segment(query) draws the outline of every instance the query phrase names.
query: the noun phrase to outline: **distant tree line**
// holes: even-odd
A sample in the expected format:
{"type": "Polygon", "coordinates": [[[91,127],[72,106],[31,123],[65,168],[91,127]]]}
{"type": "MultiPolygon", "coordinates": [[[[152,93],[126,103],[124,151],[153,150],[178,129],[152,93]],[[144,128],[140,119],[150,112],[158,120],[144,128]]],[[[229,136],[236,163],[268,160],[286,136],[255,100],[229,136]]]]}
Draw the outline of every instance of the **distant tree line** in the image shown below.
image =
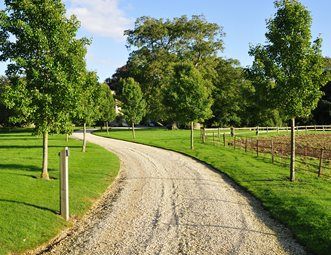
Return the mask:
{"type": "MultiPolygon", "coordinates": [[[[277,126],[289,124],[289,117],[279,104],[284,100],[278,100],[278,104],[273,100],[278,93],[274,94],[274,89],[281,79],[276,80],[275,72],[277,65],[281,66],[286,63],[276,63],[279,59],[277,54],[288,54],[288,59],[294,58],[296,53],[294,45],[312,53],[302,53],[299,58],[308,59],[305,55],[312,55],[310,64],[316,61],[315,68],[309,69],[309,65],[299,61],[298,65],[305,66],[296,72],[295,65],[290,70],[292,75],[297,76],[307,69],[305,74],[315,85],[318,92],[314,102],[308,97],[303,99],[306,103],[314,105],[315,110],[310,113],[297,116],[297,122],[306,124],[331,123],[330,98],[330,85],[323,87],[326,83],[318,80],[317,76],[325,77],[331,72],[330,58],[322,58],[320,50],[321,38],[311,44],[310,23],[299,19],[300,24],[305,23],[304,33],[298,37],[297,41],[287,42],[293,44],[290,48],[293,54],[286,53],[286,44],[283,48],[283,53],[273,52],[271,45],[264,48],[260,45],[251,48],[249,53],[254,57],[255,61],[251,67],[241,68],[239,61],[234,59],[226,59],[219,56],[223,49],[223,40],[224,34],[221,27],[214,23],[207,22],[203,15],[189,17],[185,16],[172,19],[157,19],[149,17],[142,17],[137,20],[133,29],[125,31],[127,38],[127,47],[132,51],[126,64],[118,69],[106,82],[116,93],[116,98],[121,102],[123,89],[121,79],[132,78],[139,83],[147,104],[146,115],[143,119],[146,123],[150,120],[164,124],[178,123],[185,127],[189,122],[184,118],[180,118],[173,106],[173,101],[169,106],[169,95],[168,90],[172,90],[176,67],[180,64],[189,64],[201,75],[204,81],[204,86],[210,95],[210,106],[212,114],[198,120],[208,126],[277,126]],[[269,75],[265,74],[264,66],[269,68],[269,75]],[[275,64],[271,66],[271,57],[275,59],[275,64]],[[300,40],[306,40],[305,45],[300,44],[300,40]],[[263,62],[267,57],[269,57],[269,63],[263,62]]],[[[276,47],[281,47],[281,43],[277,38],[287,31],[270,31],[269,35],[276,47]]],[[[286,3],[302,6],[298,1],[276,1],[275,5],[280,10],[286,3]]],[[[293,87],[293,91],[299,89],[304,90],[310,87],[309,83],[303,83],[301,88],[293,87]]],[[[273,29],[277,24],[268,21],[268,29],[273,29]]],[[[281,21],[289,27],[294,25],[285,19],[281,21]]],[[[187,94],[194,85],[182,92],[187,94]]],[[[301,15],[296,6],[293,11],[301,15]]],[[[308,10],[306,18],[311,19],[308,10]]],[[[190,103],[198,105],[198,100],[190,103]]],[[[293,84],[298,81],[293,80],[293,84]]]]}

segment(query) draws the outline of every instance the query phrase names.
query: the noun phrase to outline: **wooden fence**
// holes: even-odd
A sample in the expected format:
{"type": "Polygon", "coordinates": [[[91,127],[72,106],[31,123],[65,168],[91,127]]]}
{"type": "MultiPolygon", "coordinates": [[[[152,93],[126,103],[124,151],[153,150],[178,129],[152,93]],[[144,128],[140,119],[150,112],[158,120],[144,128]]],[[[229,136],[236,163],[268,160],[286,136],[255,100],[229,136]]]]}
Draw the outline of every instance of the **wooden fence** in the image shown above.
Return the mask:
{"type": "MultiPolygon", "coordinates": [[[[214,134],[213,133],[219,136],[220,134],[224,133],[234,135],[236,135],[236,131],[240,131],[240,135],[246,135],[244,134],[255,132],[256,136],[257,135],[261,133],[278,132],[290,132],[291,128],[292,127],[285,126],[287,127],[261,127],[257,126],[255,127],[244,127],[236,128],[238,127],[216,128],[202,128],[200,132],[204,132],[205,136],[211,136],[214,134]]],[[[296,126],[295,129],[298,132],[321,131],[331,131],[331,125],[310,125],[308,126],[296,126]]]]}
{"type": "MultiPolygon", "coordinates": [[[[228,146],[233,147],[233,149],[242,149],[246,152],[252,152],[257,156],[264,155],[268,155],[274,164],[278,159],[278,163],[288,164],[291,151],[290,142],[278,141],[276,139],[253,137],[242,137],[236,136],[233,130],[222,128],[217,129],[201,129],[201,140],[205,143],[207,142],[215,145],[228,146]],[[225,134],[233,134],[233,136],[228,136],[225,134]]],[[[323,175],[326,176],[331,177],[331,150],[328,148],[318,148],[307,145],[309,144],[304,145],[297,143],[296,146],[296,156],[297,168],[302,170],[316,173],[319,177],[323,175]]],[[[296,128],[296,130],[311,130],[312,127],[314,131],[326,131],[331,130],[331,126],[304,126],[296,128]]],[[[256,127],[252,128],[238,128],[235,130],[256,130],[256,127]]],[[[278,130],[285,130],[284,126],[283,128],[278,130]]]]}

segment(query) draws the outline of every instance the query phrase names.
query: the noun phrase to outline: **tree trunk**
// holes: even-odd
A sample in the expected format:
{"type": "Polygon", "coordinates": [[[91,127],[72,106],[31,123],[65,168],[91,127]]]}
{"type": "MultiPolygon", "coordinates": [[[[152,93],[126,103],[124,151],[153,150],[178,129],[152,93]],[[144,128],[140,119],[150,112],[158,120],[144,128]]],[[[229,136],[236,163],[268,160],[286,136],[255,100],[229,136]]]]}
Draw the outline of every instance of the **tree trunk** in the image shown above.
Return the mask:
{"type": "Polygon", "coordinates": [[[194,147],[194,123],[192,120],[191,125],[191,148],[193,151],[194,147]]]}
{"type": "Polygon", "coordinates": [[[66,134],[66,142],[70,141],[69,140],[69,134],[66,134]]]}
{"type": "Polygon", "coordinates": [[[177,130],[178,129],[177,122],[173,122],[171,128],[171,130],[177,130]]]}
{"type": "Polygon", "coordinates": [[[135,135],[134,122],[132,122],[132,133],[133,139],[135,139],[135,135]]]}
{"type": "Polygon", "coordinates": [[[106,125],[106,129],[108,135],[109,133],[109,125],[107,120],[106,125]]]}
{"type": "Polygon", "coordinates": [[[43,162],[41,178],[44,179],[49,180],[48,167],[48,133],[46,130],[43,134],[43,162]]]}
{"type": "Polygon", "coordinates": [[[291,120],[291,152],[290,169],[290,181],[295,181],[295,119],[294,116],[291,120]]]}
{"type": "Polygon", "coordinates": [[[83,134],[83,143],[82,152],[86,152],[86,143],[87,145],[86,136],[86,123],[84,123],[83,134]]]}

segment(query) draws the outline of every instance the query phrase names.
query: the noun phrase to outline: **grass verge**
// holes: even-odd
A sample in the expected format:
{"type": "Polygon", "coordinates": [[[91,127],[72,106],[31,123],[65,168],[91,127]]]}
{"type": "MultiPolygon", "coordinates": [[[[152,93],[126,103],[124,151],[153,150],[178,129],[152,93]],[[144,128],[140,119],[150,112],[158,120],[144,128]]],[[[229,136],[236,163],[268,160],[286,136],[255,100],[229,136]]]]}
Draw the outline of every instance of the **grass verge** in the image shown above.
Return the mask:
{"type": "Polygon", "coordinates": [[[49,136],[49,172],[51,181],[40,180],[42,148],[42,139],[25,132],[0,132],[0,250],[0,254],[17,253],[33,248],[49,240],[71,224],[66,222],[58,215],[59,207],[59,165],[58,152],[66,146],[70,148],[69,167],[69,179],[70,211],[71,217],[81,217],[93,203],[107,188],[117,175],[119,168],[119,161],[117,157],[104,149],[96,145],[88,144],[86,153],[81,153],[81,142],[71,139],[67,143],[63,135],[49,136]]]}
{"type": "MultiPolygon", "coordinates": [[[[195,150],[190,150],[189,131],[183,130],[172,131],[168,130],[137,130],[137,135],[136,142],[177,151],[194,157],[214,167],[227,175],[240,185],[245,188],[262,202],[263,206],[277,219],[289,227],[289,228],[300,243],[304,245],[308,250],[316,254],[329,255],[331,250],[331,180],[326,178],[319,178],[315,175],[307,172],[301,171],[297,172],[297,181],[293,183],[288,181],[289,169],[279,164],[271,164],[271,160],[262,156],[258,158],[252,153],[246,153],[242,150],[221,146],[215,146],[211,144],[204,144],[200,143],[199,138],[200,132],[197,131],[195,137],[195,150]]],[[[111,130],[107,136],[107,132],[96,132],[95,134],[107,137],[132,141],[131,131],[127,130],[111,130]]]]}

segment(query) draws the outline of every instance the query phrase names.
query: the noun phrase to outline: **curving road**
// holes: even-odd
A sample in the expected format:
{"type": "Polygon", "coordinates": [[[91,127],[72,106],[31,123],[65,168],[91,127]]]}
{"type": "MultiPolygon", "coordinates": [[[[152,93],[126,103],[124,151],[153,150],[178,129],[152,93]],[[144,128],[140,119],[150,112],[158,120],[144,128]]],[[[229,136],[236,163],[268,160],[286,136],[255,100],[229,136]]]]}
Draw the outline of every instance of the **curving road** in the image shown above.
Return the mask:
{"type": "MultiPolygon", "coordinates": [[[[118,155],[121,161],[121,178],[108,190],[95,208],[63,239],[43,253],[52,254],[168,254],[305,254],[304,249],[294,241],[287,230],[270,218],[257,202],[249,196],[241,191],[225,177],[206,166],[190,158],[174,152],[142,145],[100,137],[88,134],[88,141],[102,146],[118,155]]],[[[80,139],[83,134],[77,133],[73,136],[80,139]]]]}

